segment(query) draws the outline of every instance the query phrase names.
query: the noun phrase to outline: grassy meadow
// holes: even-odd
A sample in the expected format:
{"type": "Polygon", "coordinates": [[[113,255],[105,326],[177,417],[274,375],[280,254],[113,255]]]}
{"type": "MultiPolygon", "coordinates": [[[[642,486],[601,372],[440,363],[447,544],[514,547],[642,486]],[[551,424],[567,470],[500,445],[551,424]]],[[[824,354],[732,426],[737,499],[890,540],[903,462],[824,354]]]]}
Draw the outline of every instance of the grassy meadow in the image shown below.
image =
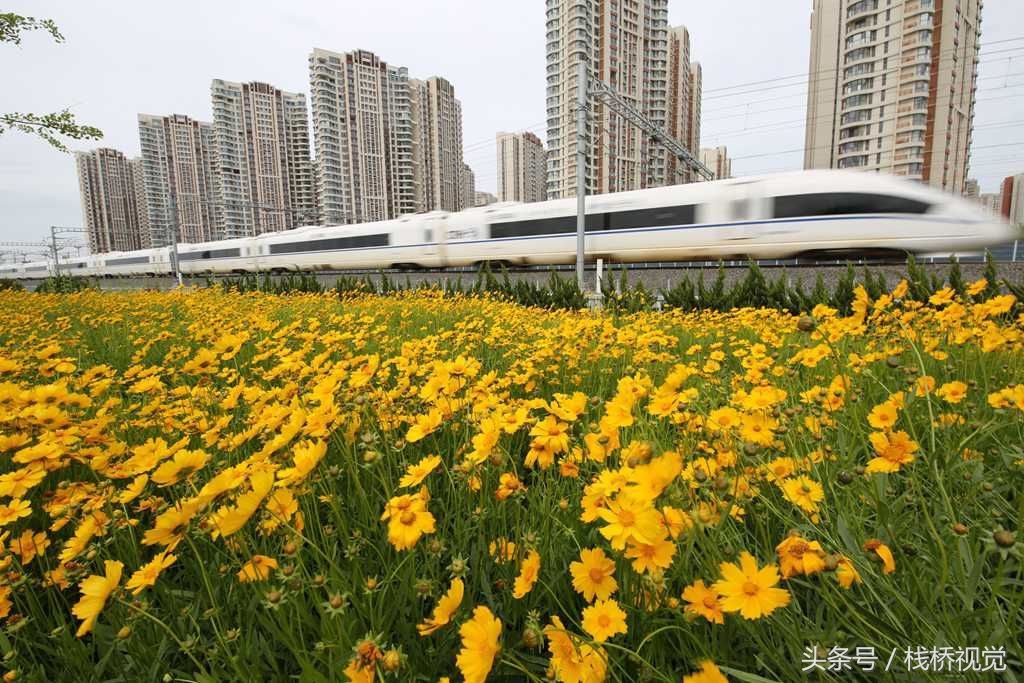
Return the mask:
{"type": "Polygon", "coordinates": [[[907,298],[906,283],[873,299],[859,287],[848,316],[822,304],[804,316],[768,309],[620,314],[530,308],[492,298],[428,292],[279,295],[215,291],[47,294],[0,291],[0,670],[5,680],[204,681],[776,681],[876,679],[886,663],[899,680],[948,680],[950,674],[914,667],[906,648],[1003,648],[1005,672],[961,670],[962,678],[1021,680],[1024,587],[1019,526],[1024,502],[1024,316],[1013,295],[996,296],[980,281],[959,294],[944,288],[923,302],[907,298]],[[876,671],[803,669],[840,648],[875,648],[876,671]]]}

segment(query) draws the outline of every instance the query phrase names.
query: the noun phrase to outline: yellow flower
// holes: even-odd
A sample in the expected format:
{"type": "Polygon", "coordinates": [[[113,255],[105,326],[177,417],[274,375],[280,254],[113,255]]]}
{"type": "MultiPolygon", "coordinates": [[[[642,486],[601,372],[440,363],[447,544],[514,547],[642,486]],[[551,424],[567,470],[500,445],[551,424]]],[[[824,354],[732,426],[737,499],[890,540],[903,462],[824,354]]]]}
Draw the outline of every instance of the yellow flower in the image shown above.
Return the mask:
{"type": "Polygon", "coordinates": [[[728,683],[728,679],[722,674],[720,670],[714,663],[709,660],[705,660],[700,663],[701,670],[697,673],[684,676],[681,683],[728,683]]]}
{"type": "Polygon", "coordinates": [[[500,536],[499,538],[489,543],[489,552],[490,556],[500,563],[506,563],[512,560],[515,555],[517,546],[514,542],[500,536]]]}
{"type": "Polygon", "coordinates": [[[815,541],[809,541],[799,536],[789,536],[776,547],[780,562],[782,578],[787,579],[800,574],[809,575],[822,571],[825,567],[824,557],[825,553],[819,542],[815,541]]]}
{"type": "Polygon", "coordinates": [[[887,401],[877,405],[873,408],[868,417],[868,422],[873,428],[886,430],[890,429],[895,425],[898,415],[898,410],[896,405],[892,401],[887,401]]]}
{"type": "Polygon", "coordinates": [[[163,570],[172,565],[177,559],[175,555],[170,554],[165,550],[159,553],[148,563],[133,573],[124,587],[131,590],[134,595],[138,595],[143,590],[147,587],[153,586],[163,570]]]}
{"type": "Polygon", "coordinates": [[[278,568],[278,562],[273,558],[258,554],[253,556],[242,568],[237,574],[238,580],[243,583],[251,582],[264,581],[269,578],[271,570],[278,568]]]}
{"type": "Polygon", "coordinates": [[[407,442],[414,443],[421,440],[441,426],[444,418],[443,413],[439,410],[434,409],[425,415],[420,415],[416,416],[414,424],[408,431],[405,438],[407,442]]]}
{"type": "Polygon", "coordinates": [[[502,473],[499,479],[499,486],[495,493],[497,500],[505,500],[518,492],[525,492],[527,488],[514,473],[502,473]]]}
{"type": "Polygon", "coordinates": [[[14,499],[8,503],[0,504],[0,527],[5,527],[19,519],[31,515],[32,511],[29,501],[21,499],[14,499]]]}
{"type": "Polygon", "coordinates": [[[76,637],[81,637],[91,632],[97,618],[103,609],[109,596],[117,587],[120,582],[123,568],[123,562],[112,560],[106,560],[104,564],[105,568],[105,575],[92,575],[83,580],[79,586],[81,597],[77,603],[72,607],[72,613],[83,621],[76,633],[76,637]]]}
{"type": "Polygon", "coordinates": [[[465,679],[466,683],[484,683],[493,665],[494,659],[500,650],[499,640],[502,629],[501,622],[484,606],[477,606],[474,610],[472,618],[460,627],[461,643],[462,647],[456,659],[456,664],[465,679]]]}
{"type": "Polygon", "coordinates": [[[174,454],[173,458],[161,464],[152,474],[152,481],[161,486],[167,486],[189,478],[205,466],[211,457],[202,450],[187,450],[183,449],[174,454]]]}
{"type": "Polygon", "coordinates": [[[550,625],[544,628],[543,632],[548,641],[548,649],[551,654],[550,667],[557,680],[567,683],[604,683],[606,676],[607,663],[604,651],[589,644],[579,642],[566,630],[560,618],[553,615],[550,625]]]}
{"type": "Polygon", "coordinates": [[[134,478],[132,483],[118,494],[116,501],[121,504],[127,504],[136,498],[141,494],[149,480],[148,474],[141,474],[134,478]]]}
{"type": "Polygon", "coordinates": [[[0,497],[21,498],[31,489],[38,485],[46,476],[46,468],[37,464],[31,464],[0,476],[0,497]]]}
{"type": "Polygon", "coordinates": [[[712,586],[722,597],[722,609],[726,612],[738,612],[746,619],[757,619],[768,615],[776,609],[788,605],[792,596],[787,590],[774,587],[780,580],[777,568],[773,563],[759,569],[756,559],[749,553],[744,551],[741,555],[739,564],[722,562],[720,566],[722,578],[712,586]]]}
{"type": "Polygon", "coordinates": [[[890,548],[878,539],[870,539],[864,543],[864,550],[868,552],[873,552],[883,561],[883,573],[888,575],[895,572],[896,568],[895,560],[890,548]]]}
{"type": "Polygon", "coordinates": [[[389,520],[388,529],[388,539],[397,550],[404,550],[413,548],[424,533],[433,533],[435,529],[435,519],[426,507],[426,501],[419,495],[402,495],[390,499],[381,520],[389,520]]]}
{"type": "Polygon", "coordinates": [[[308,475],[325,456],[327,449],[327,443],[319,439],[299,443],[293,449],[293,467],[281,469],[277,474],[278,479],[277,486],[291,486],[304,480],[308,475]]]}
{"type": "Polygon", "coordinates": [[[987,288],[988,282],[986,278],[982,278],[970,284],[967,288],[967,294],[973,297],[979,294],[987,288]]]}
{"type": "Polygon", "coordinates": [[[460,606],[464,596],[464,582],[459,578],[454,578],[448,591],[438,602],[434,609],[433,614],[417,627],[420,636],[428,636],[450,622],[452,617],[460,606]]]}
{"type": "Polygon", "coordinates": [[[868,473],[890,473],[899,471],[902,465],[909,464],[915,460],[914,452],[918,450],[918,444],[910,438],[908,434],[902,431],[887,434],[882,432],[873,432],[869,435],[869,439],[878,456],[870,460],[865,470],[868,473]]]}
{"type": "Polygon", "coordinates": [[[428,455],[422,459],[417,463],[411,465],[407,468],[406,472],[399,482],[400,488],[413,488],[419,486],[425,478],[435,470],[441,462],[440,456],[434,455],[428,455]]]}
{"type": "Polygon", "coordinates": [[[788,479],[781,484],[785,498],[809,514],[817,513],[818,503],[825,498],[822,486],[806,475],[788,479]]]}
{"type": "Polygon", "coordinates": [[[953,301],[955,295],[955,291],[948,287],[943,289],[930,296],[929,303],[935,306],[943,306],[953,301]]]}
{"type": "Polygon", "coordinates": [[[168,550],[173,550],[181,540],[195,514],[198,510],[198,506],[192,502],[178,502],[174,507],[169,508],[157,517],[154,528],[149,530],[144,534],[142,542],[145,546],[157,544],[166,546],[168,550]]]}
{"type": "Polygon", "coordinates": [[[618,550],[624,549],[627,542],[651,543],[661,537],[663,530],[660,513],[648,502],[623,493],[608,504],[608,508],[598,510],[597,515],[608,524],[600,529],[600,533],[611,542],[612,548],[618,550]]]}
{"type": "Polygon", "coordinates": [[[376,678],[375,665],[363,665],[358,656],[351,660],[346,668],[343,672],[348,678],[351,683],[374,683],[376,678]]]}
{"type": "Polygon", "coordinates": [[[23,566],[28,565],[37,556],[42,556],[46,549],[51,543],[45,532],[40,532],[34,533],[30,530],[24,530],[19,538],[13,539],[10,543],[10,551],[19,555],[20,561],[23,566]]]}
{"type": "Polygon", "coordinates": [[[520,599],[531,591],[538,578],[541,559],[540,554],[535,550],[530,550],[521,565],[519,574],[514,581],[513,592],[513,598],[520,599]]]}
{"type": "Polygon", "coordinates": [[[582,615],[582,627],[596,642],[604,642],[609,638],[617,634],[627,634],[626,613],[612,600],[598,600],[592,605],[584,609],[582,615]]]}
{"type": "Polygon", "coordinates": [[[632,566],[635,571],[640,573],[649,572],[656,572],[667,569],[672,563],[672,559],[676,551],[676,546],[674,542],[666,537],[650,543],[630,543],[624,555],[629,559],[633,559],[632,566]]]}
{"type": "Polygon", "coordinates": [[[580,561],[571,563],[569,569],[573,578],[572,583],[574,589],[581,594],[588,602],[592,602],[595,598],[606,600],[617,590],[618,585],[614,577],[615,565],[614,561],[606,557],[604,551],[600,548],[581,550],[580,561]]]}
{"type": "Polygon", "coordinates": [[[845,589],[849,589],[855,583],[862,583],[861,577],[850,559],[841,555],[836,568],[836,578],[840,585],[845,589]]]}
{"type": "Polygon", "coordinates": [[[712,623],[723,624],[724,618],[718,593],[710,586],[705,586],[703,579],[697,579],[683,590],[682,597],[688,603],[684,611],[689,614],[702,616],[712,623]]]}
{"type": "Polygon", "coordinates": [[[947,402],[953,404],[960,403],[966,397],[968,386],[964,383],[959,381],[956,381],[943,384],[937,391],[936,394],[947,402]]]}
{"type": "Polygon", "coordinates": [[[261,470],[252,474],[250,478],[251,490],[237,497],[235,506],[226,505],[217,510],[211,517],[212,534],[214,538],[230,536],[240,530],[254,514],[273,488],[275,476],[274,472],[261,470]]]}

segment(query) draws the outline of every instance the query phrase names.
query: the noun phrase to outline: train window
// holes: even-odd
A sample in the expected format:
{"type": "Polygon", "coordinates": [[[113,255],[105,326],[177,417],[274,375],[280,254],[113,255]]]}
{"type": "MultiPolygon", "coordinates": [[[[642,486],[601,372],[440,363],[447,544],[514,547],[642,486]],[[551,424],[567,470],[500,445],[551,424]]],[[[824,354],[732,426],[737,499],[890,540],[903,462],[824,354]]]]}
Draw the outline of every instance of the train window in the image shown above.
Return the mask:
{"type": "MultiPolygon", "coordinates": [[[[651,209],[587,214],[584,229],[591,231],[616,230],[693,224],[695,220],[695,206],[671,206],[651,209]]],[[[575,233],[577,217],[573,216],[496,223],[491,225],[491,237],[496,238],[575,233]]]]}
{"type": "Polygon", "coordinates": [[[605,214],[606,218],[604,230],[612,230],[649,227],[662,227],[680,225],[689,225],[695,223],[695,206],[670,206],[651,209],[645,209],[605,214]]]}
{"type": "Polygon", "coordinates": [[[433,243],[433,232],[431,228],[426,228],[424,232],[425,238],[425,243],[433,243]]]}
{"type": "Polygon", "coordinates": [[[127,257],[125,258],[108,259],[104,264],[108,266],[115,265],[131,265],[149,263],[149,257],[127,257]]]}
{"type": "Polygon", "coordinates": [[[491,224],[491,238],[497,238],[531,236],[572,233],[576,231],[576,216],[564,216],[560,217],[506,222],[491,224]]]}
{"type": "Polygon", "coordinates": [[[815,193],[815,194],[781,196],[774,197],[774,218],[780,218],[872,213],[906,213],[919,214],[927,212],[930,206],[927,202],[896,196],[865,193],[815,193]]]}
{"type": "Polygon", "coordinates": [[[389,234],[368,235],[312,240],[275,244],[271,244],[269,250],[271,254],[276,254],[341,250],[348,249],[386,246],[390,245],[389,234]]]}
{"type": "Polygon", "coordinates": [[[44,270],[48,267],[45,265],[41,265],[43,266],[29,266],[24,269],[27,271],[39,271],[44,270]]]}
{"type": "Polygon", "coordinates": [[[179,261],[185,261],[236,257],[240,255],[240,249],[235,248],[233,249],[223,249],[200,251],[193,252],[179,253],[179,261]]]}

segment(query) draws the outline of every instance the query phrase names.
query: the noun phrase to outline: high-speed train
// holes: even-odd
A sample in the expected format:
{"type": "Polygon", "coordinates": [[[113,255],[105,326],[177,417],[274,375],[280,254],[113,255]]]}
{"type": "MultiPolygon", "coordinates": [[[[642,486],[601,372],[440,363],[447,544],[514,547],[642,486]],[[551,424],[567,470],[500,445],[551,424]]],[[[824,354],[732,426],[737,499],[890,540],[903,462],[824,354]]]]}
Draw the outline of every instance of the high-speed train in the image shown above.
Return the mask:
{"type": "MultiPolygon", "coordinates": [[[[587,197],[585,250],[588,260],[602,258],[610,263],[728,259],[841,258],[855,255],[968,254],[1018,238],[1011,225],[972,202],[920,183],[888,175],[851,171],[816,170],[680,185],[587,197]]],[[[576,256],[576,199],[530,203],[499,203],[452,213],[437,211],[360,225],[310,226],[248,238],[178,245],[180,272],[201,275],[379,268],[438,268],[488,263],[505,265],[574,263],[576,256]]],[[[107,253],[63,260],[60,272],[94,276],[140,276],[172,273],[170,246],[137,251],[107,253]]],[[[51,274],[52,266],[44,262],[0,266],[0,277],[21,279],[42,278],[51,274]]]]}

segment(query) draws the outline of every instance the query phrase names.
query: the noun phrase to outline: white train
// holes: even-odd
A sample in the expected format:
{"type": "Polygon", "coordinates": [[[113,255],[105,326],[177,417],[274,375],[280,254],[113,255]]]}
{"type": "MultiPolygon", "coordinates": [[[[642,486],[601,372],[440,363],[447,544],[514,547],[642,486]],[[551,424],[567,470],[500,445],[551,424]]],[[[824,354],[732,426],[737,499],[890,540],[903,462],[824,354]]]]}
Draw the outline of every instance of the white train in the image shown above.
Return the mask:
{"type": "MultiPolygon", "coordinates": [[[[838,258],[855,255],[968,254],[1018,238],[1010,224],[983,211],[978,204],[919,183],[881,174],[819,170],[715,181],[588,197],[586,245],[587,260],[602,258],[609,262],[640,262],[726,259],[838,258]]],[[[487,263],[512,265],[574,263],[576,251],[576,200],[568,199],[527,204],[502,203],[451,213],[436,211],[367,224],[338,226],[310,226],[249,238],[179,245],[180,270],[186,274],[227,274],[379,268],[439,268],[487,263]]],[[[108,253],[64,260],[61,272],[93,276],[146,276],[172,273],[170,247],[108,253]]],[[[47,277],[53,266],[40,262],[0,266],[0,277],[26,279],[47,277]]]]}

